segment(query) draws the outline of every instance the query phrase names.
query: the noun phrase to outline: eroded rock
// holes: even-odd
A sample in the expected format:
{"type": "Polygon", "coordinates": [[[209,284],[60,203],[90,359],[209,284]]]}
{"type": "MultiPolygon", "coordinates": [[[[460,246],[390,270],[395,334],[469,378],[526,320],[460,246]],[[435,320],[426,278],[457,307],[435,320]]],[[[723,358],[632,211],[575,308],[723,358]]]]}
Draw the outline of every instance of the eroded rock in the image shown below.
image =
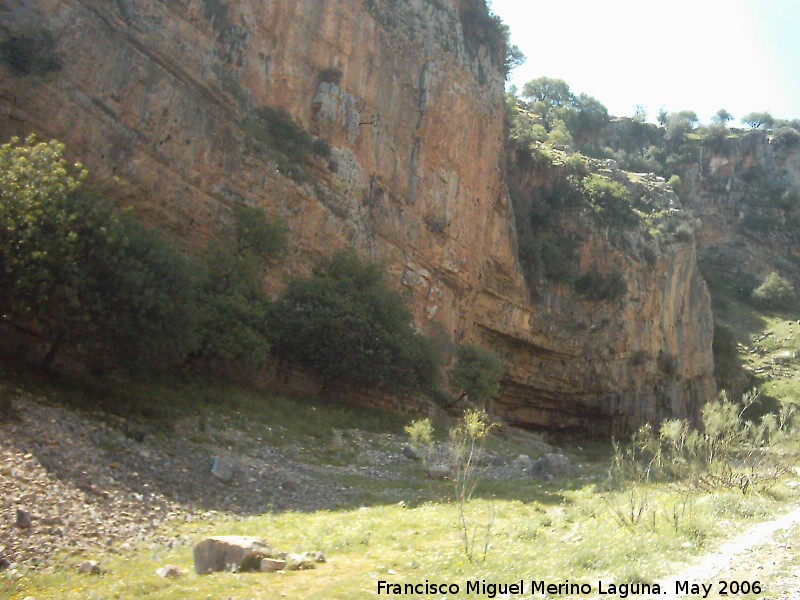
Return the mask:
{"type": "Polygon", "coordinates": [[[268,542],[262,538],[246,536],[221,536],[209,538],[195,545],[194,550],[194,563],[195,569],[198,574],[226,571],[239,572],[260,570],[262,558],[273,558],[273,551],[268,542]]]}

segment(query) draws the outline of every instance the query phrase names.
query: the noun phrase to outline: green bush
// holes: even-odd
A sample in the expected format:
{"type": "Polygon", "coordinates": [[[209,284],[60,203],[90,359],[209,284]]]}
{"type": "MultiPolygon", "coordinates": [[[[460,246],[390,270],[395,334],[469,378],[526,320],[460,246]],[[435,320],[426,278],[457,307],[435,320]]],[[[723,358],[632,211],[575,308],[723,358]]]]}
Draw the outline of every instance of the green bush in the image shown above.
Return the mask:
{"type": "Polygon", "coordinates": [[[261,288],[267,263],[284,250],[286,234],[283,224],[268,223],[263,210],[241,204],[233,206],[231,223],[208,248],[203,260],[191,263],[156,233],[138,223],[130,211],[118,211],[110,201],[85,189],[85,172],[63,160],[64,146],[56,142],[39,143],[32,137],[22,144],[16,139],[0,149],[0,322],[41,339],[46,348],[41,364],[48,370],[66,347],[73,351],[74,360],[97,370],[125,367],[147,370],[160,370],[188,364],[197,368],[259,367],[267,357],[271,339],[270,306],[261,288]]]}
{"type": "Polygon", "coordinates": [[[302,182],[308,178],[302,166],[314,157],[326,160],[331,157],[331,147],[327,141],[313,136],[284,109],[268,106],[263,106],[254,110],[252,114],[243,120],[242,127],[254,149],[261,151],[268,149],[280,156],[284,156],[286,160],[279,160],[279,169],[294,179],[302,182]]]}
{"type": "Polygon", "coordinates": [[[577,294],[587,300],[594,301],[610,301],[618,299],[624,296],[627,290],[625,279],[618,271],[614,271],[608,274],[603,274],[593,269],[574,280],[574,288],[577,294]]]}
{"type": "Polygon", "coordinates": [[[527,275],[534,280],[543,277],[552,281],[570,282],[576,277],[575,252],[576,242],[571,237],[558,236],[552,233],[547,232],[527,236],[521,239],[519,252],[521,261],[527,275]]]}
{"type": "Polygon", "coordinates": [[[283,252],[286,244],[286,231],[282,222],[270,223],[262,209],[237,203],[232,209],[233,221],[207,249],[202,264],[197,268],[196,285],[201,309],[199,313],[199,343],[192,355],[194,366],[225,372],[231,367],[250,369],[258,368],[268,357],[271,345],[270,305],[262,290],[262,282],[267,263],[283,252]]]}
{"type": "Polygon", "coordinates": [[[752,292],[752,297],[755,302],[764,306],[778,308],[787,308],[793,306],[796,299],[795,290],[789,281],[776,273],[770,273],[765,279],[763,283],[752,292]]]}
{"type": "Polygon", "coordinates": [[[28,35],[9,35],[0,45],[0,59],[16,76],[39,75],[44,75],[50,72],[61,70],[62,65],[55,52],[55,39],[51,33],[47,31],[40,32],[28,35]]]}
{"type": "Polygon", "coordinates": [[[461,3],[460,18],[463,30],[465,43],[468,49],[473,53],[477,53],[479,47],[484,46],[488,49],[496,64],[504,69],[504,75],[508,73],[505,69],[513,68],[514,56],[509,54],[508,39],[508,26],[503,23],[500,17],[492,13],[487,6],[484,0],[468,0],[461,3]]]}
{"type": "Polygon", "coordinates": [[[677,175],[672,175],[667,184],[670,189],[676,193],[681,193],[683,187],[681,178],[677,175]]]}
{"type": "Polygon", "coordinates": [[[318,264],[312,277],[292,280],[275,305],[273,316],[275,324],[274,354],[278,357],[306,368],[318,375],[324,383],[343,382],[363,388],[412,389],[432,390],[441,364],[441,357],[431,341],[413,331],[411,316],[400,295],[385,286],[382,269],[375,264],[362,260],[352,251],[341,251],[318,264]]]}
{"type": "Polygon", "coordinates": [[[49,369],[64,346],[79,350],[82,359],[100,368],[109,363],[138,366],[143,364],[167,367],[181,361],[194,342],[196,310],[190,271],[185,260],[154,233],[137,223],[130,212],[116,210],[109,201],[85,191],[82,185],[87,173],[63,160],[64,146],[56,142],[38,143],[32,135],[23,144],[16,139],[0,147],[0,314],[4,323],[40,338],[48,346],[41,366],[49,369]]]}
{"type": "Polygon", "coordinates": [[[583,185],[588,199],[601,219],[605,224],[627,227],[636,225],[639,220],[632,207],[632,196],[629,190],[621,184],[601,175],[592,174],[582,180],[583,185]]]}
{"type": "Polygon", "coordinates": [[[320,82],[331,83],[335,85],[339,85],[343,76],[342,70],[338,67],[328,67],[320,70],[318,76],[320,82]]]}
{"type": "Polygon", "coordinates": [[[694,237],[693,231],[690,225],[683,223],[677,227],[674,234],[674,240],[681,242],[689,242],[693,241],[694,237]]]}
{"type": "Polygon", "coordinates": [[[451,389],[460,393],[465,393],[470,401],[480,405],[498,393],[500,381],[505,372],[505,367],[502,360],[493,352],[472,344],[465,344],[458,349],[454,366],[449,371],[449,381],[451,389]]]}
{"type": "Polygon", "coordinates": [[[770,143],[780,150],[787,150],[796,147],[800,144],[800,132],[788,126],[784,126],[775,130],[772,136],[770,143]]]}
{"type": "Polygon", "coordinates": [[[742,403],[731,402],[723,391],[718,401],[707,404],[703,409],[701,427],[695,430],[684,420],[666,420],[657,429],[648,424],[635,433],[626,448],[617,447],[610,475],[614,478],[643,481],[683,480],[703,489],[734,488],[744,493],[767,489],[792,470],[797,454],[791,445],[795,432],[791,409],[784,408],[778,413],[764,414],[758,423],[741,417],[757,400],[757,394],[746,394],[742,403]]]}

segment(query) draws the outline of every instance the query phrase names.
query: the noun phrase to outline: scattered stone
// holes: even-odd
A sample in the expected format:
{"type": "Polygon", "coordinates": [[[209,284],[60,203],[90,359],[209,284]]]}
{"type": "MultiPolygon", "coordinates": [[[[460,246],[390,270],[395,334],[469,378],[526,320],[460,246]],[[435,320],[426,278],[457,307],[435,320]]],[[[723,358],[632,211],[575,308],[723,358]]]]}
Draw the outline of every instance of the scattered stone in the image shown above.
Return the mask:
{"type": "Polygon", "coordinates": [[[214,457],[212,462],[211,473],[215,478],[224,483],[229,483],[233,480],[234,474],[234,467],[231,462],[221,457],[214,457]]]}
{"type": "Polygon", "coordinates": [[[182,570],[178,567],[173,565],[167,565],[167,566],[157,569],[156,573],[159,577],[171,579],[176,579],[182,577],[184,574],[182,570]]]}
{"type": "Polygon", "coordinates": [[[521,454],[515,458],[513,462],[514,466],[521,467],[519,468],[525,469],[529,468],[533,466],[534,462],[529,456],[524,454],[521,454]]]}
{"type": "Polygon", "coordinates": [[[445,479],[450,475],[451,471],[449,465],[443,464],[434,464],[429,466],[427,470],[427,474],[430,479],[438,480],[445,479]]]}
{"type": "Polygon", "coordinates": [[[195,545],[194,550],[194,563],[195,569],[198,574],[226,571],[239,572],[260,570],[262,558],[273,558],[273,551],[266,540],[257,537],[243,536],[222,536],[209,538],[195,545]]]}
{"type": "Polygon", "coordinates": [[[276,558],[263,558],[261,561],[259,570],[262,572],[274,572],[286,569],[287,565],[287,561],[282,559],[276,558]]]}
{"type": "Polygon", "coordinates": [[[414,460],[418,460],[422,459],[420,455],[411,445],[407,444],[402,447],[402,454],[407,458],[414,460]]]}
{"type": "Polygon", "coordinates": [[[298,487],[298,483],[291,479],[284,479],[280,484],[281,489],[288,491],[295,491],[298,487]]]}
{"type": "Polygon", "coordinates": [[[795,359],[795,355],[793,351],[785,350],[776,355],[772,360],[773,364],[780,365],[791,364],[795,359]]]}
{"type": "Polygon", "coordinates": [[[543,477],[549,479],[560,477],[566,477],[574,474],[574,469],[569,458],[561,454],[546,454],[532,465],[531,471],[532,475],[543,477]]]}
{"type": "Polygon", "coordinates": [[[303,553],[304,556],[313,561],[319,563],[326,563],[326,557],[322,551],[312,551],[303,553]]]}
{"type": "Polygon", "coordinates": [[[289,554],[287,560],[287,564],[286,568],[289,570],[307,570],[316,568],[314,562],[305,554],[289,554]]]}
{"type": "Polygon", "coordinates": [[[77,568],[78,573],[82,574],[95,575],[101,575],[101,569],[97,561],[87,561],[80,564],[77,568]]]}
{"type": "Polygon", "coordinates": [[[11,562],[6,558],[4,557],[0,557],[0,571],[7,569],[11,566],[11,562]]]}
{"type": "Polygon", "coordinates": [[[31,527],[33,518],[31,514],[21,509],[16,509],[16,526],[22,529],[27,529],[31,527]]]}

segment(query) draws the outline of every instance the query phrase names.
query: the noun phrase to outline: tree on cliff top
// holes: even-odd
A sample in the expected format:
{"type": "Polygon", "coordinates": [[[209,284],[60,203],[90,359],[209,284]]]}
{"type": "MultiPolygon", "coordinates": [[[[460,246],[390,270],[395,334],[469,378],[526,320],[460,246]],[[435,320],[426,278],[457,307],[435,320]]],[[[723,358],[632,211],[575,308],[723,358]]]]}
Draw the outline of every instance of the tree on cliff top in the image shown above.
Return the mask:
{"type": "Polygon", "coordinates": [[[751,112],[744,116],[741,121],[745,124],[754,129],[760,128],[763,126],[770,129],[774,123],[774,119],[769,112],[751,112]]]}
{"type": "Polygon", "coordinates": [[[580,139],[584,139],[601,130],[609,122],[609,116],[606,107],[596,99],[586,94],[575,95],[570,89],[568,84],[564,80],[545,77],[540,77],[526,83],[523,87],[522,94],[531,104],[532,113],[538,115],[541,124],[549,132],[553,130],[558,121],[563,121],[571,135],[580,139]]]}

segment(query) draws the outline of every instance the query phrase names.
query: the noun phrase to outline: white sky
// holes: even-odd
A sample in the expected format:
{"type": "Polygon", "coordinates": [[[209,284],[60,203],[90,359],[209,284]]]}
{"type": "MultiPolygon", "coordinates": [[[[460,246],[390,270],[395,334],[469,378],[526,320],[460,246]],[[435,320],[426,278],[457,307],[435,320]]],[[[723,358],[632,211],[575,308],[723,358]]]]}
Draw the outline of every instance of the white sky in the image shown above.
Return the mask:
{"type": "Polygon", "coordinates": [[[639,103],[653,120],[661,106],[669,111],[694,110],[704,123],[721,107],[734,114],[736,124],[748,112],[765,110],[780,118],[800,118],[800,0],[675,0],[656,2],[645,0],[491,0],[491,9],[511,27],[511,42],[519,46],[528,60],[512,72],[510,83],[521,89],[525,82],[543,76],[564,79],[574,93],[586,93],[602,102],[614,116],[630,116],[639,103]]]}

